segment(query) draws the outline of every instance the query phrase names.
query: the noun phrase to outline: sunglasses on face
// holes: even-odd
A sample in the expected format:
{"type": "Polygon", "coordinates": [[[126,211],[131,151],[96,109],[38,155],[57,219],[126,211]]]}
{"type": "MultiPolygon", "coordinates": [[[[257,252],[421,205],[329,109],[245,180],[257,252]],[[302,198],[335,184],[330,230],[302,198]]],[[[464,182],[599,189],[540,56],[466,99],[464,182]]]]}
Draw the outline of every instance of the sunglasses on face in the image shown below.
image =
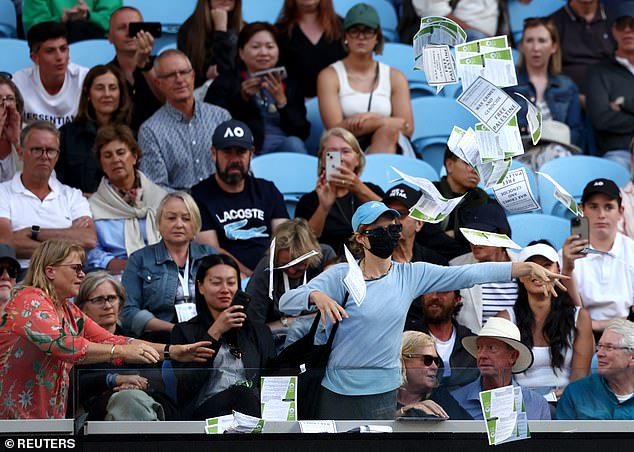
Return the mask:
{"type": "Polygon", "coordinates": [[[421,360],[426,367],[428,367],[432,365],[432,363],[436,364],[437,368],[439,366],[441,361],[440,357],[424,354],[404,354],[404,357],[412,359],[413,358],[417,358],[421,359],[421,360]]]}
{"type": "Polygon", "coordinates": [[[20,269],[13,265],[9,265],[5,264],[4,265],[0,265],[0,278],[4,273],[6,271],[9,277],[9,278],[16,279],[18,275],[20,269]]]}
{"type": "Polygon", "coordinates": [[[73,270],[74,270],[77,275],[77,276],[81,276],[84,273],[82,264],[59,264],[56,266],[65,266],[69,267],[73,270]]]}
{"type": "Polygon", "coordinates": [[[371,229],[365,230],[360,233],[369,237],[378,238],[383,238],[389,235],[391,237],[394,239],[400,238],[400,234],[402,230],[402,224],[391,224],[384,227],[378,227],[371,229]]]}

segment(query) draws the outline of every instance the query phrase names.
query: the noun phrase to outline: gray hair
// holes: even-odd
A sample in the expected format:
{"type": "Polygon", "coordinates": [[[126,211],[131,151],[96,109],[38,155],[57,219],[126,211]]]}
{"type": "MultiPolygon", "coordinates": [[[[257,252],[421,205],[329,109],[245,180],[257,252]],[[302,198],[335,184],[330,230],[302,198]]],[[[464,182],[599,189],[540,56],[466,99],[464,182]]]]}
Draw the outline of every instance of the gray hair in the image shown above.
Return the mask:
{"type": "Polygon", "coordinates": [[[609,330],[613,332],[622,336],[620,346],[627,347],[630,351],[634,352],[634,322],[629,321],[624,319],[615,319],[610,321],[604,330],[609,330]]]}
{"type": "Polygon", "coordinates": [[[106,271],[95,271],[87,274],[81,283],[77,297],[75,299],[76,306],[83,310],[82,308],[89,299],[91,293],[95,291],[100,286],[105,283],[110,283],[114,289],[116,294],[119,298],[119,311],[121,310],[126,299],[126,293],[124,287],[116,278],[106,271]]]}
{"type": "Polygon", "coordinates": [[[166,58],[172,56],[180,56],[184,58],[187,62],[190,68],[193,68],[191,62],[188,56],[183,52],[177,49],[170,48],[161,52],[154,60],[153,67],[158,74],[161,61],[166,58]]]}
{"type": "Polygon", "coordinates": [[[32,122],[31,122],[22,129],[20,136],[20,146],[24,147],[30,133],[34,130],[39,130],[49,132],[54,135],[59,143],[60,138],[60,134],[58,129],[51,122],[43,120],[37,120],[32,122]]]}

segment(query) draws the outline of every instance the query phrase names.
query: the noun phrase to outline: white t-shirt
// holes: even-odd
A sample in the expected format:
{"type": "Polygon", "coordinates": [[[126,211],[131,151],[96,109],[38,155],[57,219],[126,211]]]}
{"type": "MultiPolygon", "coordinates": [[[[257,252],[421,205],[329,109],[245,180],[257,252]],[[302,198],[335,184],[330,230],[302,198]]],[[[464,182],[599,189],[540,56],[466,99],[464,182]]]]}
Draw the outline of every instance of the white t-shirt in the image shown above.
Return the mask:
{"type": "MultiPolygon", "coordinates": [[[[473,27],[491,36],[496,33],[499,12],[498,7],[498,0],[460,0],[453,11],[453,13],[457,18],[469,24],[473,27]]],[[[413,7],[419,17],[431,16],[432,15],[445,16],[449,15],[452,11],[449,0],[412,0],[413,7]]]]}
{"type": "Polygon", "coordinates": [[[584,306],[589,312],[591,319],[596,320],[606,320],[618,317],[627,317],[631,306],[634,302],[634,240],[618,232],[609,254],[590,254],[583,258],[575,260],[574,278],[584,306]]]}
{"type": "Polygon", "coordinates": [[[65,80],[61,90],[56,95],[50,95],[43,86],[39,71],[39,66],[35,65],[17,71],[14,75],[13,80],[24,97],[24,112],[23,116],[25,121],[38,120],[46,120],[51,122],[58,128],[67,123],[72,122],[77,112],[82,89],[83,81],[88,69],[73,63],[69,63],[66,73],[65,80]]]}
{"type": "Polygon", "coordinates": [[[453,328],[452,334],[447,341],[442,341],[432,335],[430,335],[436,339],[436,351],[443,361],[444,367],[443,377],[449,377],[451,374],[450,358],[455,344],[456,336],[456,330],[457,329],[453,328]]]}
{"type": "MultiPolygon", "coordinates": [[[[92,217],[87,199],[82,195],[81,191],[62,184],[54,177],[49,178],[49,186],[51,191],[42,201],[23,185],[19,172],[10,180],[0,184],[0,218],[11,220],[11,227],[12,231],[28,228],[34,225],[38,225],[42,228],[62,229],[71,227],[74,220],[85,216],[92,217]]],[[[20,265],[24,268],[28,267],[30,259],[19,259],[20,265]]]]}

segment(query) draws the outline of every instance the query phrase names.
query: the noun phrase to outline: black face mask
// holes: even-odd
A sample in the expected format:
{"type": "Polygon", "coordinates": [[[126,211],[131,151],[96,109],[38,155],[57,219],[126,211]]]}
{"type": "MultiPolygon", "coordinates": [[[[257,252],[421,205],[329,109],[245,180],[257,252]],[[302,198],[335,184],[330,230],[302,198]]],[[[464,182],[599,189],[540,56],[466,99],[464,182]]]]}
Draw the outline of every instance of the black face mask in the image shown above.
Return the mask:
{"type": "Polygon", "coordinates": [[[402,230],[402,224],[393,224],[386,227],[379,227],[369,230],[363,231],[364,235],[368,236],[370,245],[370,252],[380,258],[385,259],[391,256],[400,238],[400,234],[402,230]]]}

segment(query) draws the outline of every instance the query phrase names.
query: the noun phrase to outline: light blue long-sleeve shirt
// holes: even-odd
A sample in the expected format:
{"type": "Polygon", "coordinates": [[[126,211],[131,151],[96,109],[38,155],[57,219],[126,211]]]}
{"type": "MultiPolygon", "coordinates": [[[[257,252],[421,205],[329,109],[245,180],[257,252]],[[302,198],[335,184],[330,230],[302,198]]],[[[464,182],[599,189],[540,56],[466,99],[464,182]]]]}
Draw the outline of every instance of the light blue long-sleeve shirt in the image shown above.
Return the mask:
{"type": "MultiPolygon", "coordinates": [[[[427,292],[455,290],[487,282],[502,282],[511,280],[511,263],[484,263],[452,267],[444,267],[421,262],[411,263],[394,263],[386,275],[376,280],[366,281],[367,293],[360,307],[350,298],[345,308],[349,318],[343,320],[336,334],[322,386],[336,393],[346,395],[367,395],[384,393],[397,388],[402,384],[399,359],[402,336],[406,315],[413,299],[427,292]]],[[[348,264],[338,264],[319,275],[307,284],[285,293],[279,301],[280,310],[290,315],[295,315],[308,308],[309,294],[314,291],[322,292],[342,304],[346,291],[343,281],[348,269],[348,264]]],[[[330,322],[325,333],[329,334],[331,326],[330,322]]]]}
{"type": "MultiPolygon", "coordinates": [[[[110,220],[96,220],[95,223],[97,242],[96,247],[87,253],[86,266],[89,271],[100,269],[105,269],[110,261],[115,258],[122,259],[128,259],[128,255],[125,246],[125,219],[114,219],[110,220]]],[[[147,244],[146,224],[146,217],[138,220],[141,233],[146,244],[147,244]]]]}

